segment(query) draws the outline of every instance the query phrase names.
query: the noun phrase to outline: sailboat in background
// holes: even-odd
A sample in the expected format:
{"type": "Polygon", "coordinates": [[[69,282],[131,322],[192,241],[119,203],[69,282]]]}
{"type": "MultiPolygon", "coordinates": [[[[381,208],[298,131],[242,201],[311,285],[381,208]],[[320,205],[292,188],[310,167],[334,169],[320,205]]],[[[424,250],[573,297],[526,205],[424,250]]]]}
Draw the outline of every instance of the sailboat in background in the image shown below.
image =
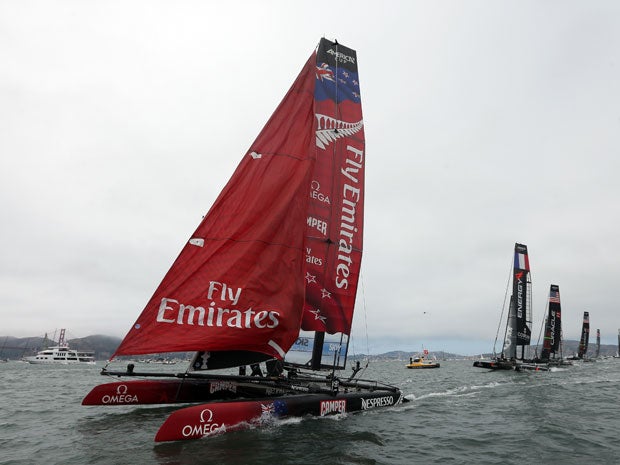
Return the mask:
{"type": "MultiPolygon", "coordinates": [[[[473,367],[485,368],[493,370],[545,370],[549,368],[544,364],[537,364],[525,359],[525,346],[530,346],[531,334],[532,310],[532,286],[529,259],[527,245],[516,243],[514,249],[514,257],[512,269],[512,292],[509,302],[509,308],[504,337],[503,349],[500,355],[496,355],[494,345],[494,357],[490,360],[478,360],[473,363],[473,367]]],[[[497,343],[499,329],[495,339],[497,343]]],[[[502,310],[502,318],[505,311],[502,310]]]]}
{"type": "Polygon", "coordinates": [[[615,358],[620,358],[620,329],[618,329],[618,344],[616,354],[614,357],[615,358]]]}
{"type": "Polygon", "coordinates": [[[562,355],[562,317],[560,297],[559,286],[551,284],[550,287],[548,302],[548,311],[545,320],[545,326],[543,340],[543,348],[540,357],[534,360],[537,363],[546,363],[551,366],[570,365],[570,362],[563,360],[562,355]]]}
{"type": "Polygon", "coordinates": [[[588,360],[586,355],[587,353],[589,341],[589,331],[590,327],[589,322],[589,311],[584,311],[583,317],[582,328],[579,345],[578,346],[578,352],[575,356],[569,357],[569,360],[581,360],[586,361],[588,360]]]}
{"type": "Polygon", "coordinates": [[[598,359],[600,354],[600,341],[601,343],[600,336],[600,329],[597,329],[596,332],[596,347],[595,352],[594,359],[598,359]]]}
{"type": "Polygon", "coordinates": [[[399,404],[404,397],[397,387],[358,378],[359,361],[350,376],[337,376],[345,367],[362,255],[365,148],[356,51],[322,38],[286,96],[243,158],[227,185],[185,246],[144,309],[112,357],[171,352],[196,352],[186,373],[137,373],[131,363],[125,371],[102,370],[103,375],[143,378],[97,385],[83,400],[84,405],[111,405],[208,402],[176,411],[162,424],[155,441],[191,439],[262,423],[275,417],[336,414],[399,404]],[[212,370],[238,368],[238,374],[221,374],[212,370]],[[248,365],[253,374],[246,375],[248,365]]]}

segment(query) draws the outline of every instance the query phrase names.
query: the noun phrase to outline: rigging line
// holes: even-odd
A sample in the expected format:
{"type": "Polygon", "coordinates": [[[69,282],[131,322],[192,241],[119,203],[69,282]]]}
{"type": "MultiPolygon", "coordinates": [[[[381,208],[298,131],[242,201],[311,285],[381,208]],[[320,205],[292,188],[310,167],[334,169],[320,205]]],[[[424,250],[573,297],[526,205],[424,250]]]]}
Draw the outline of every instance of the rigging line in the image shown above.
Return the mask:
{"type": "Polygon", "coordinates": [[[360,277],[359,281],[361,282],[362,294],[362,305],[364,312],[364,323],[366,339],[366,353],[367,355],[366,360],[366,364],[364,370],[368,367],[369,363],[369,352],[370,354],[369,345],[368,330],[367,315],[367,311],[365,295],[365,290],[364,283],[363,274],[360,269],[360,277]]]}
{"type": "Polygon", "coordinates": [[[509,268],[508,280],[507,281],[504,299],[502,307],[502,310],[497,330],[493,347],[493,356],[497,355],[496,354],[496,347],[497,341],[501,327],[501,324],[503,320],[503,316],[504,314],[506,301],[508,290],[509,285],[513,268],[513,264],[511,261],[511,264],[509,268]]]}
{"type": "Polygon", "coordinates": [[[181,378],[181,381],[178,386],[175,395],[174,399],[178,401],[180,393],[184,385],[186,379],[188,379],[188,376],[192,367],[192,362],[196,356],[197,355],[194,355],[186,369],[184,375],[186,375],[181,378]]]}
{"type": "MultiPolygon", "coordinates": [[[[549,303],[548,300],[544,311],[544,313],[545,317],[543,318],[540,329],[536,346],[536,356],[538,351],[538,347],[540,344],[540,340],[543,329],[543,327],[547,325],[545,324],[548,319],[548,309],[549,303]]],[[[544,339],[543,341],[543,350],[544,348],[544,339]]]]}

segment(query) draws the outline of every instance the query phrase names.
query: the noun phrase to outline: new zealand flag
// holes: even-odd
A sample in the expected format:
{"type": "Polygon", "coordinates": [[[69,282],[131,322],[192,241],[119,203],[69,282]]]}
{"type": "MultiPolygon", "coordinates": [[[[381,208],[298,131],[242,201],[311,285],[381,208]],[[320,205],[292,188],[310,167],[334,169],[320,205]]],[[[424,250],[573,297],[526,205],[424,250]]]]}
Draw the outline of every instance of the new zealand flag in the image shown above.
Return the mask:
{"type": "Polygon", "coordinates": [[[358,74],[345,68],[334,68],[325,63],[316,66],[316,72],[315,99],[318,101],[329,99],[337,103],[347,100],[359,104],[361,100],[358,76],[358,74]]]}

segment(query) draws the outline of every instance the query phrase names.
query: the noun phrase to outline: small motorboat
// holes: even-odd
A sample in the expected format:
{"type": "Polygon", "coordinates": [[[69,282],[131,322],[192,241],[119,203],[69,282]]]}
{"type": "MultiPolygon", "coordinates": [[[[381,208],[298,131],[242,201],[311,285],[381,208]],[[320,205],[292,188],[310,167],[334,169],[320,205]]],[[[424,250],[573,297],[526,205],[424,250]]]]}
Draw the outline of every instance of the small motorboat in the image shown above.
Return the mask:
{"type": "Polygon", "coordinates": [[[423,357],[411,357],[409,364],[406,365],[406,368],[411,369],[440,368],[440,363],[436,361],[427,360],[423,357]]]}

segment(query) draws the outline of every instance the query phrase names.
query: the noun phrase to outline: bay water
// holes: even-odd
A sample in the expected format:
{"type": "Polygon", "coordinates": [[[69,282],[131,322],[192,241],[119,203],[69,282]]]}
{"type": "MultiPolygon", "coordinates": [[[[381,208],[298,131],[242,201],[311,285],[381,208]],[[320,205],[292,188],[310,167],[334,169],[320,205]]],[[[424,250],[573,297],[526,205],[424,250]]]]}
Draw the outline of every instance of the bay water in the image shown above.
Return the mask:
{"type": "Polygon", "coordinates": [[[158,444],[153,441],[154,435],[167,416],[180,406],[140,406],[84,407],[80,401],[93,386],[114,380],[98,375],[102,366],[45,366],[13,361],[0,364],[0,465],[35,464],[270,464],[358,464],[362,465],[459,464],[620,464],[620,359],[609,358],[592,363],[575,362],[574,366],[549,372],[492,372],[472,367],[472,360],[442,361],[440,369],[410,370],[405,368],[406,361],[373,361],[362,376],[367,379],[377,379],[400,386],[410,401],[400,406],[334,417],[284,419],[268,427],[229,433],[200,440],[158,444]]]}

